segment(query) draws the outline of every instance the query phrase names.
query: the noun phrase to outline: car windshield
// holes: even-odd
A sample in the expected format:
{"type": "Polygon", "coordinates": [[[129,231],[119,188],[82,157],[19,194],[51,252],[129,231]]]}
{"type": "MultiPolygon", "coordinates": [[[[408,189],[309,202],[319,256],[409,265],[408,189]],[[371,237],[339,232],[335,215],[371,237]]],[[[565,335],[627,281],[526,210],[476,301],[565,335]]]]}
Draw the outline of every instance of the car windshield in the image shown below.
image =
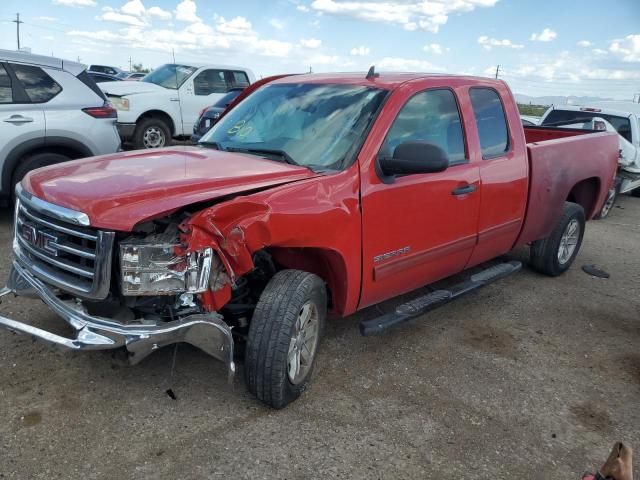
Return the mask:
{"type": "Polygon", "coordinates": [[[364,139],[366,130],[375,117],[386,95],[386,90],[362,86],[295,83],[289,84],[269,85],[258,90],[250,95],[233,109],[202,138],[201,142],[223,150],[242,151],[268,157],[274,156],[281,160],[316,169],[344,169],[353,161],[364,139]]]}
{"type": "Polygon", "coordinates": [[[224,108],[231,102],[241,93],[243,89],[235,89],[230,91],[222,97],[215,103],[214,102],[213,107],[224,108]]]}
{"type": "Polygon", "coordinates": [[[142,78],[141,81],[144,82],[153,83],[169,89],[178,89],[197,69],[197,67],[173,64],[165,64],[156,69],[142,78]]]}
{"type": "Polygon", "coordinates": [[[542,121],[542,126],[553,126],[561,128],[563,127],[567,128],[572,125],[582,124],[590,122],[594,118],[601,118],[609,122],[623,138],[630,142],[632,141],[631,136],[631,127],[629,118],[592,111],[585,111],[561,110],[557,109],[550,112],[548,116],[542,121]]]}

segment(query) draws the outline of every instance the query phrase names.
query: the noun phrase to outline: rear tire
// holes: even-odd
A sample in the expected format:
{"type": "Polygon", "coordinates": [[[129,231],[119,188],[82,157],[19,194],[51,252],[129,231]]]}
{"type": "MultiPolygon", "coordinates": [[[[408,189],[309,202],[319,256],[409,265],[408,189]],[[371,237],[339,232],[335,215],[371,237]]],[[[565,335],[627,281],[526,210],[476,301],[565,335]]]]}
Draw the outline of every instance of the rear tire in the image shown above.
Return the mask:
{"type": "Polygon", "coordinates": [[[312,375],[316,354],[326,317],[327,295],[323,281],[317,275],[297,270],[284,270],[277,273],[270,281],[261,295],[251,321],[246,347],[244,368],[246,385],[249,391],[265,404],[277,409],[284,407],[299,397],[309,384],[312,375]]]}
{"type": "Polygon", "coordinates": [[[595,215],[594,219],[598,220],[606,218],[610,213],[614,206],[617,198],[618,191],[615,186],[611,189],[610,189],[607,195],[607,198],[600,212],[595,215]]]}
{"type": "Polygon", "coordinates": [[[15,169],[12,176],[12,183],[11,198],[14,203],[15,201],[15,187],[24,177],[28,173],[32,170],[43,167],[71,160],[71,158],[61,154],[49,152],[44,152],[26,156],[19,163],[15,169]]]}
{"type": "Polygon", "coordinates": [[[132,143],[135,149],[143,149],[160,148],[171,145],[171,132],[166,122],[160,118],[156,117],[150,117],[139,120],[136,126],[132,140],[132,143]]]}
{"type": "Polygon", "coordinates": [[[536,270],[549,276],[556,276],[560,275],[570,268],[578,253],[583,239],[585,227],[585,217],[584,210],[580,205],[565,201],[563,212],[556,226],[550,235],[543,239],[533,242],[530,251],[530,264],[536,270]]]}
{"type": "Polygon", "coordinates": [[[640,188],[636,188],[630,192],[633,197],[635,197],[640,198],[640,188]]]}

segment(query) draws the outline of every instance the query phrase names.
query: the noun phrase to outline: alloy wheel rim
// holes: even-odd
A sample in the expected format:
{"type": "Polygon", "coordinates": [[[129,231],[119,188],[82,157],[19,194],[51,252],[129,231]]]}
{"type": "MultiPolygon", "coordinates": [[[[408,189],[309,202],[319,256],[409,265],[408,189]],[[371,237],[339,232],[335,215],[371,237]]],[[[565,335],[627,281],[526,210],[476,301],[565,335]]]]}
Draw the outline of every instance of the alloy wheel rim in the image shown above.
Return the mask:
{"type": "Polygon", "coordinates": [[[164,133],[160,128],[155,126],[151,126],[146,129],[143,135],[143,141],[145,148],[158,148],[164,146],[165,142],[165,137],[164,133]]]}
{"type": "Polygon", "coordinates": [[[296,385],[302,382],[306,377],[312,366],[316,351],[318,341],[319,323],[319,316],[318,309],[313,302],[308,301],[301,308],[295,322],[293,329],[288,352],[287,363],[287,372],[289,380],[292,384],[296,385]]]}
{"type": "Polygon", "coordinates": [[[557,256],[560,264],[563,265],[567,263],[574,253],[577,247],[581,228],[579,222],[574,217],[567,225],[561,238],[557,256]]]}

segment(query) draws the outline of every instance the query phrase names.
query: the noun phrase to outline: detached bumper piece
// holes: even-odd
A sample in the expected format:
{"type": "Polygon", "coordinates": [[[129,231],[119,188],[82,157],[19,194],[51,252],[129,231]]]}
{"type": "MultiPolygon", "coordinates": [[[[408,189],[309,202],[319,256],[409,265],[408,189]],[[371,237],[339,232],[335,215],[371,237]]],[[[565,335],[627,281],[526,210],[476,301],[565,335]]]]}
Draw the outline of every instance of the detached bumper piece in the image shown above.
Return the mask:
{"type": "Polygon", "coordinates": [[[57,314],[65,320],[76,332],[76,338],[67,338],[24,323],[0,316],[0,326],[19,333],[24,333],[50,344],[72,350],[104,350],[125,347],[131,353],[130,364],[136,364],[157,349],[172,344],[182,342],[189,343],[226,364],[230,381],[235,373],[235,364],[233,360],[233,340],[231,329],[219,314],[196,314],[170,322],[162,322],[140,319],[133,323],[122,323],[106,318],[89,315],[81,305],[72,300],[62,300],[45,284],[27,271],[15,261],[8,287],[0,290],[0,297],[12,293],[29,297],[38,296],[57,314]]]}

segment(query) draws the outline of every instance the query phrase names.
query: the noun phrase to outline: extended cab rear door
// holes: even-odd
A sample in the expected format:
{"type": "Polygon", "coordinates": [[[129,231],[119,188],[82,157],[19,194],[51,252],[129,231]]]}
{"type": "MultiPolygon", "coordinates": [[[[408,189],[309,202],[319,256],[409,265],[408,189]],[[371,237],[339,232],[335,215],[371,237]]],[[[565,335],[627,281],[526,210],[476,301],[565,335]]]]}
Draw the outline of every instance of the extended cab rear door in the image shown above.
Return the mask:
{"type": "Polygon", "coordinates": [[[480,193],[479,170],[477,165],[470,161],[465,140],[466,127],[461,117],[457,91],[445,85],[426,88],[423,82],[408,82],[394,91],[371,134],[379,143],[363,150],[361,163],[363,246],[363,275],[360,308],[414,289],[450,275],[464,269],[476,244],[480,193]],[[398,176],[391,182],[385,183],[376,171],[375,164],[381,156],[392,156],[397,145],[407,141],[424,141],[438,145],[449,155],[450,165],[447,170],[437,173],[398,176]]]}
{"type": "Polygon", "coordinates": [[[469,129],[468,138],[478,162],[482,187],[480,197],[480,209],[478,225],[478,242],[467,268],[511,251],[521,229],[525,213],[528,189],[528,162],[523,130],[516,104],[506,86],[493,82],[487,85],[477,84],[467,90],[468,100],[463,103],[470,106],[468,116],[472,117],[473,128],[469,129]]]}

